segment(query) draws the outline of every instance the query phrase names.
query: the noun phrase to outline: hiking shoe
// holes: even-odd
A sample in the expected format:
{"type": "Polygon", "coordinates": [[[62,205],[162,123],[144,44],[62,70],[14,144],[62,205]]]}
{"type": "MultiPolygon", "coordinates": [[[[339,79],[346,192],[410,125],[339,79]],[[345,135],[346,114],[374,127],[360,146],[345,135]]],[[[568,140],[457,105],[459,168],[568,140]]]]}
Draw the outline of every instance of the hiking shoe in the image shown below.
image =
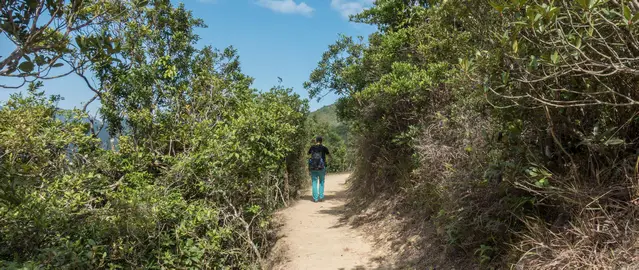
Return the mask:
{"type": "Polygon", "coordinates": [[[324,198],[320,198],[319,201],[319,202],[323,202],[324,200],[324,198]]]}

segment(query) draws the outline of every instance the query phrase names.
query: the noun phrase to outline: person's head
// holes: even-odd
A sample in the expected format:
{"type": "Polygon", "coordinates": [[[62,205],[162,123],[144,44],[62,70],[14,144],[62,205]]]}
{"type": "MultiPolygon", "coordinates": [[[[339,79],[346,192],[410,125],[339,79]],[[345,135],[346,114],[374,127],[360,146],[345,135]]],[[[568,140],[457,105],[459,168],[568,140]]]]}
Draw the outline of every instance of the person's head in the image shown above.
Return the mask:
{"type": "Polygon", "coordinates": [[[317,136],[315,140],[317,144],[322,144],[323,140],[323,138],[321,136],[317,136]]]}

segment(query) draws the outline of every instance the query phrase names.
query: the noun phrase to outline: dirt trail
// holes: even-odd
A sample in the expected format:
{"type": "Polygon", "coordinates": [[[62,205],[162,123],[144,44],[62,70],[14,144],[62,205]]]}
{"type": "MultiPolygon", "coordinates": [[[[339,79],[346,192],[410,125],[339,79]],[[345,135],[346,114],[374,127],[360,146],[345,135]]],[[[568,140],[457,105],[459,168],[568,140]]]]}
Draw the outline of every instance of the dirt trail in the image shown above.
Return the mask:
{"type": "Polygon", "coordinates": [[[327,175],[325,183],[325,202],[312,203],[311,190],[307,191],[297,203],[277,213],[284,223],[281,230],[282,236],[277,245],[282,245],[282,261],[272,269],[290,270],[331,269],[353,270],[376,269],[378,266],[375,260],[381,254],[375,254],[370,244],[365,239],[362,232],[352,228],[340,221],[343,212],[346,199],[345,182],[349,174],[340,174],[336,175],[327,175]]]}

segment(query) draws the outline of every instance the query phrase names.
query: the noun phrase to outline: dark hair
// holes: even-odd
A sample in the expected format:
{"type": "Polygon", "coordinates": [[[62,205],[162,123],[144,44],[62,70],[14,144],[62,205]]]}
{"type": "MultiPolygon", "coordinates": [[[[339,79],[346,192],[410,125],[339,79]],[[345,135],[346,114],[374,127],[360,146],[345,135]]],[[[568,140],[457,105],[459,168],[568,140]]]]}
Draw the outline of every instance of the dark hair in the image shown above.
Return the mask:
{"type": "Polygon", "coordinates": [[[322,143],[323,142],[323,138],[321,136],[317,136],[316,138],[316,142],[322,143]]]}

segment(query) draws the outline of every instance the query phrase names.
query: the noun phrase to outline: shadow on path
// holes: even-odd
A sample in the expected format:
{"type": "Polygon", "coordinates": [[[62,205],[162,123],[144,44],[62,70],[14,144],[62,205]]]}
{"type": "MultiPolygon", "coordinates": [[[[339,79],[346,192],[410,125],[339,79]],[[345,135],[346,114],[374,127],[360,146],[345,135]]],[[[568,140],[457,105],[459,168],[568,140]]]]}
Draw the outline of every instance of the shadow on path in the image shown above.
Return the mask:
{"type": "Polygon", "coordinates": [[[323,202],[313,203],[309,190],[305,191],[298,201],[280,212],[281,218],[285,226],[278,230],[283,233],[282,245],[286,251],[281,261],[273,265],[271,269],[278,270],[298,269],[319,270],[327,269],[360,270],[375,270],[398,269],[396,268],[384,268],[377,266],[386,261],[386,255],[376,258],[377,252],[365,238],[365,233],[354,229],[348,226],[347,209],[346,204],[349,200],[349,194],[345,184],[348,174],[328,175],[326,183],[326,195],[323,202]]]}
{"type": "MultiPolygon", "coordinates": [[[[362,265],[359,265],[349,269],[345,268],[339,268],[336,270],[393,270],[398,268],[396,268],[387,266],[383,266],[375,267],[374,268],[368,267],[368,268],[362,265]]],[[[436,268],[431,268],[429,269],[423,269],[426,270],[434,269],[436,268]]]]}
{"type": "MultiPolygon", "coordinates": [[[[335,192],[333,193],[335,194],[326,194],[324,198],[324,202],[328,202],[336,200],[339,201],[346,201],[348,197],[347,191],[345,190],[340,190],[335,192]]],[[[303,200],[312,201],[313,199],[312,195],[308,194],[310,195],[304,195],[300,197],[300,200],[303,200]]]]}

